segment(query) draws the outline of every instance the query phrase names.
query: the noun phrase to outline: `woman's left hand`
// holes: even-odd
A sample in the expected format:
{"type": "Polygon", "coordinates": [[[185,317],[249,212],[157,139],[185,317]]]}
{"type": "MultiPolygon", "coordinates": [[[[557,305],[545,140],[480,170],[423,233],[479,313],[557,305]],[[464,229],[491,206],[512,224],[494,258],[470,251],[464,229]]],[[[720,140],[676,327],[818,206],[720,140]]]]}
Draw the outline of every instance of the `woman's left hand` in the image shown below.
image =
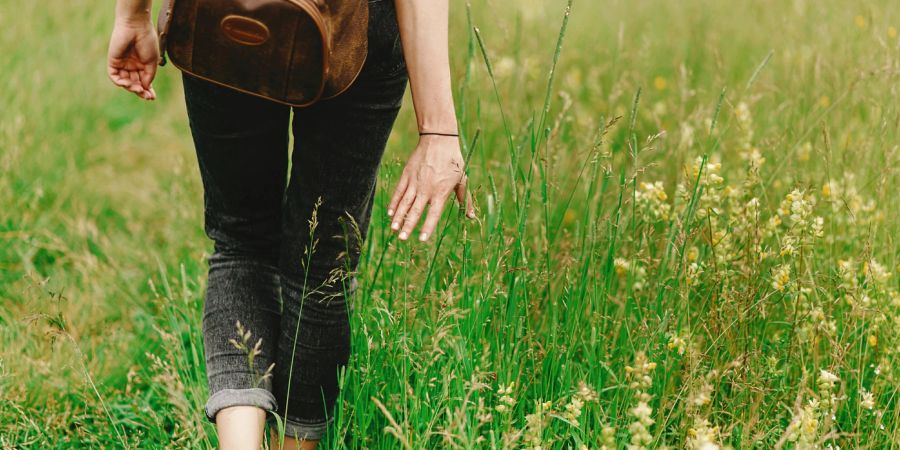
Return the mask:
{"type": "Polygon", "coordinates": [[[157,34],[149,15],[138,15],[134,17],[117,17],[108,48],[108,76],[113,83],[133,93],[146,100],[156,100],[156,94],[151,85],[157,71],[157,66],[160,60],[160,52],[157,34]]]}
{"type": "Polygon", "coordinates": [[[395,189],[388,207],[388,214],[392,219],[391,229],[395,231],[400,230],[399,238],[404,241],[411,235],[427,204],[429,209],[419,237],[419,241],[425,241],[432,235],[450,194],[454,191],[459,204],[465,208],[467,217],[475,218],[475,209],[466,188],[467,180],[464,170],[464,164],[457,136],[423,135],[405,167],[395,189]]]}

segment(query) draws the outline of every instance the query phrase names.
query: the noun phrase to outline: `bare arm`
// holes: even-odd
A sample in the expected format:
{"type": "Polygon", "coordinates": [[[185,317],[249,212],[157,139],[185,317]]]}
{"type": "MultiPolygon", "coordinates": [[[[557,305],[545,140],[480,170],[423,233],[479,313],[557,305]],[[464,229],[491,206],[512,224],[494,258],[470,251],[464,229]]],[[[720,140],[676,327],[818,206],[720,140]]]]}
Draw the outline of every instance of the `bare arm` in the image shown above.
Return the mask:
{"type": "MultiPolygon", "coordinates": [[[[408,70],[414,107],[420,132],[457,133],[457,125],[452,94],[449,60],[449,0],[394,0],[396,7],[404,54],[408,70]]],[[[400,239],[405,241],[412,233],[427,205],[429,210],[419,237],[423,242],[433,233],[449,195],[455,191],[458,201],[465,206],[468,218],[475,217],[474,208],[467,196],[463,161],[457,137],[426,135],[421,137],[403,172],[389,204],[388,215],[392,217],[392,229],[400,232],[400,239]]]]}
{"type": "Polygon", "coordinates": [[[457,125],[451,89],[448,36],[449,0],[395,0],[405,58],[408,69],[415,110],[420,131],[433,131],[449,133],[456,133],[457,125]]]}
{"type": "Polygon", "coordinates": [[[151,17],[152,0],[116,0],[116,18],[108,50],[108,75],[113,83],[136,94],[147,101],[157,98],[151,84],[155,76],[159,59],[158,39],[151,17]]]}

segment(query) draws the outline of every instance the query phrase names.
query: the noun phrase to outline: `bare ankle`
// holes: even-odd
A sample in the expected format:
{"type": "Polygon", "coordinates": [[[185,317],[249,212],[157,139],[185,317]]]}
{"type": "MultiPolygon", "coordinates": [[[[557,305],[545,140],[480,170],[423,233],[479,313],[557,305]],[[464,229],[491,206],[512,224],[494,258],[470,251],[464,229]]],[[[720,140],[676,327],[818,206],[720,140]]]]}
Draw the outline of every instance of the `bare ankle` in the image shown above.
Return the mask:
{"type": "Polygon", "coordinates": [[[315,450],[320,440],[299,440],[286,435],[284,438],[284,444],[281,448],[277,430],[272,428],[270,436],[270,448],[274,450],[315,450]]]}
{"type": "Polygon", "coordinates": [[[221,450],[238,450],[257,449],[261,448],[264,432],[265,411],[261,408],[253,406],[232,406],[221,409],[216,415],[216,427],[219,440],[219,446],[221,450]]]}

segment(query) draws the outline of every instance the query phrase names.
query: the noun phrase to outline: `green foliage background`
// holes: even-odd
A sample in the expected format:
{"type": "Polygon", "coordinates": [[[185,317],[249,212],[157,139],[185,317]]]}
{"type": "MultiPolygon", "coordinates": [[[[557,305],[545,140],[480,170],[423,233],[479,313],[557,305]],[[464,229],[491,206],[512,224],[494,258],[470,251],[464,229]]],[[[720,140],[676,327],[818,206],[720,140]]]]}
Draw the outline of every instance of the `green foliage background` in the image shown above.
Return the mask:
{"type": "MultiPolygon", "coordinates": [[[[563,39],[564,0],[452,2],[452,45],[456,95],[479,220],[460,222],[456,208],[447,211],[435,244],[402,243],[391,237],[385,212],[388,195],[415,138],[411,103],[407,102],[386,154],[353,320],[354,348],[335,427],[324,446],[360,448],[546,448],[658,447],[810,448],[896,448],[900,439],[898,396],[900,236],[900,108],[900,7],[893,1],[576,1],[563,39]]],[[[0,3],[0,448],[214,448],[216,432],[201,413],[206,393],[199,320],[210,244],[202,232],[202,196],[176,69],[166,66],[155,82],[159,100],[151,105],[111,86],[103,65],[114,8],[94,1],[0,3]]]]}

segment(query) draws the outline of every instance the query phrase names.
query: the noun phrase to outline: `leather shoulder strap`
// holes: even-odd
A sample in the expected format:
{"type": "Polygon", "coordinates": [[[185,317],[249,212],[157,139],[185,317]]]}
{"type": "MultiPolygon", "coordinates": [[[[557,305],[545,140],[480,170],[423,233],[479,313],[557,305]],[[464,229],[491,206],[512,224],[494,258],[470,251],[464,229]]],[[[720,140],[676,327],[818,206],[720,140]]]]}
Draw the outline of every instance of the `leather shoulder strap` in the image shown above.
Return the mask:
{"type": "Polygon", "coordinates": [[[160,60],[159,65],[162,66],[166,65],[166,39],[168,35],[168,31],[171,23],[172,13],[174,6],[174,0],[163,0],[159,12],[157,20],[157,29],[160,53],[160,60]]]}

